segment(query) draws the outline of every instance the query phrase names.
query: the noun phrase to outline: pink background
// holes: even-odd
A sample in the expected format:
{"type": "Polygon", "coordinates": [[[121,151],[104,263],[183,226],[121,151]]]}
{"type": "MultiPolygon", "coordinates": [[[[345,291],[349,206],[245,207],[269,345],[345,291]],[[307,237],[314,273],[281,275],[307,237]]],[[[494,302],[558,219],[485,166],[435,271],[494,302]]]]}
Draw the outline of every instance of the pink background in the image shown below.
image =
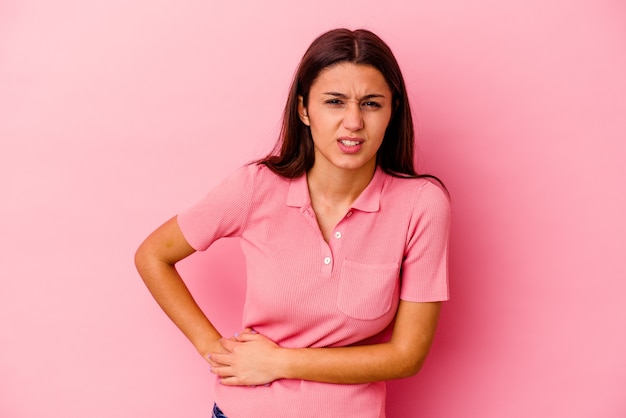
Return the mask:
{"type": "MultiPolygon", "coordinates": [[[[135,248],[154,227],[203,195],[210,186],[240,165],[267,152],[275,139],[290,78],[303,51],[317,34],[335,26],[366,27],[375,30],[392,46],[405,73],[419,129],[419,169],[440,175],[454,196],[451,259],[452,301],[445,305],[438,335],[427,365],[417,377],[389,384],[389,417],[479,418],[526,417],[611,418],[626,417],[626,262],[626,4],[621,0],[578,1],[564,0],[316,1],[223,2],[156,0],[58,1],[4,0],[0,4],[0,416],[10,418],[208,417],[211,401],[208,367],[154,303],[135,272],[132,259],[135,248]]],[[[186,279],[210,317],[226,334],[237,330],[244,286],[241,256],[234,242],[224,242],[182,264],[186,279]]]]}

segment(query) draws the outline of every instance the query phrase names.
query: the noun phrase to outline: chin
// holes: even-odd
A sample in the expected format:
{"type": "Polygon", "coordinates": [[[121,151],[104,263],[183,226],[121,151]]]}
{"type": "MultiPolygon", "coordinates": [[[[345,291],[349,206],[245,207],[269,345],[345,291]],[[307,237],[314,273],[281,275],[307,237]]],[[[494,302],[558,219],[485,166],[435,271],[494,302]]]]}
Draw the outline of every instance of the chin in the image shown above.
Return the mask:
{"type": "Polygon", "coordinates": [[[340,169],[352,171],[356,171],[360,170],[365,169],[370,165],[368,160],[364,162],[362,161],[351,161],[347,162],[343,161],[345,162],[339,162],[335,164],[332,164],[336,167],[340,169]]]}

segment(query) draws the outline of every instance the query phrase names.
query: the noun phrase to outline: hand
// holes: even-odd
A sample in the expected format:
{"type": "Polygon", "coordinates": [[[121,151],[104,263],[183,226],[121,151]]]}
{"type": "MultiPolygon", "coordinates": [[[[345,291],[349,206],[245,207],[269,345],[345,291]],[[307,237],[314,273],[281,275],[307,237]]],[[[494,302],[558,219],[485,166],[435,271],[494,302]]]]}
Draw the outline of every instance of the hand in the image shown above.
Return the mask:
{"type": "Polygon", "coordinates": [[[250,329],[245,330],[228,339],[221,338],[220,343],[225,352],[219,353],[211,353],[208,360],[211,365],[211,372],[220,377],[220,383],[227,385],[245,385],[252,386],[268,384],[275,380],[280,378],[279,369],[282,349],[275,343],[266,337],[250,329]]]}

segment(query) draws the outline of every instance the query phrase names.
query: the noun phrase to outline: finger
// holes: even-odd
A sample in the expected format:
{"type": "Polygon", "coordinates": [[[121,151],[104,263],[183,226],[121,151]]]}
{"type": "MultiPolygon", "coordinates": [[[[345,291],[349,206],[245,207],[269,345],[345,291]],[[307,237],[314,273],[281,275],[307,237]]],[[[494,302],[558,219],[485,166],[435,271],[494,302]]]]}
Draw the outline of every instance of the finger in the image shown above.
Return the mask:
{"type": "Polygon", "coordinates": [[[233,337],[230,337],[237,339],[240,335],[247,334],[258,334],[258,332],[251,328],[246,328],[241,331],[236,333],[235,333],[233,337]]]}
{"type": "Polygon", "coordinates": [[[222,379],[230,379],[234,378],[233,373],[231,368],[227,366],[222,366],[218,367],[212,367],[209,371],[222,379]]]}
{"type": "Polygon", "coordinates": [[[257,334],[254,332],[249,328],[247,328],[243,330],[234,334],[230,339],[234,341],[241,341],[241,337],[245,335],[257,334]]]}
{"type": "Polygon", "coordinates": [[[210,361],[213,362],[216,367],[223,366],[230,366],[232,365],[231,356],[230,354],[223,354],[215,353],[210,355],[210,361]]]}
{"type": "Polygon", "coordinates": [[[227,339],[223,338],[219,340],[221,346],[228,352],[232,352],[237,344],[238,344],[238,340],[234,339],[227,339]]]}
{"type": "Polygon", "coordinates": [[[267,383],[260,385],[253,385],[242,382],[241,380],[234,376],[229,377],[219,378],[219,383],[223,385],[230,386],[245,386],[253,388],[270,387],[271,383],[267,383]]]}
{"type": "Polygon", "coordinates": [[[206,356],[205,359],[211,367],[216,367],[223,366],[226,364],[220,363],[214,359],[216,358],[212,357],[218,354],[214,354],[213,356],[209,355],[206,356]]]}
{"type": "Polygon", "coordinates": [[[262,335],[255,333],[241,333],[236,336],[237,342],[243,342],[256,341],[262,339],[262,335]]]}
{"type": "Polygon", "coordinates": [[[244,386],[243,384],[239,383],[238,384],[238,379],[235,377],[224,377],[219,379],[219,383],[226,386],[244,386]]]}
{"type": "Polygon", "coordinates": [[[218,363],[213,360],[210,355],[207,355],[204,357],[207,362],[208,362],[211,367],[215,367],[218,366],[218,363]]]}

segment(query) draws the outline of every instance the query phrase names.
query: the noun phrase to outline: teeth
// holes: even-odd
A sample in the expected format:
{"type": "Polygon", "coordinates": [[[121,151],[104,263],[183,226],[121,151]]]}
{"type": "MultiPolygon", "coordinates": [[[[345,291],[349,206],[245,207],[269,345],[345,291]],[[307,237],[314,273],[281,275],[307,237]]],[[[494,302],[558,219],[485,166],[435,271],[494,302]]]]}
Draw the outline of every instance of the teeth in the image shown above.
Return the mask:
{"type": "Polygon", "coordinates": [[[345,140],[341,140],[341,143],[346,146],[354,146],[359,144],[360,143],[359,141],[345,140]]]}

